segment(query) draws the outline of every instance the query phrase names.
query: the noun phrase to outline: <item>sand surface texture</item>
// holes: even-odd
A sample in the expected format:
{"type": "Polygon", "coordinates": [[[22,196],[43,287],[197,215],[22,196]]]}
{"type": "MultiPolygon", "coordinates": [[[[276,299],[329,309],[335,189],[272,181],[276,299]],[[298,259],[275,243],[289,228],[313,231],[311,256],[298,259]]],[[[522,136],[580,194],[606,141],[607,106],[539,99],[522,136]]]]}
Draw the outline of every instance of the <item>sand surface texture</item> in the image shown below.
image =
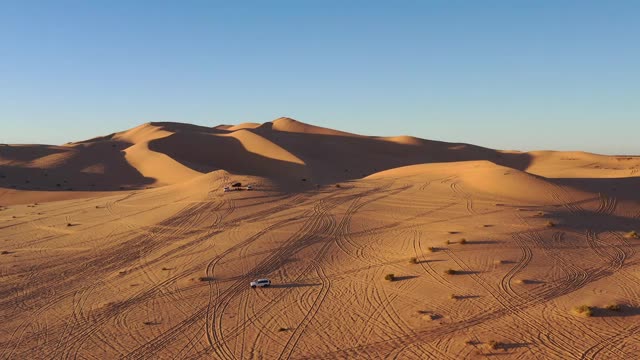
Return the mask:
{"type": "Polygon", "coordinates": [[[640,352],[640,238],[640,172],[640,157],[604,156],[580,152],[533,152],[499,151],[471,145],[431,141],[410,137],[367,137],[314,126],[283,117],[270,123],[207,127],[170,123],[149,123],[127,131],[63,146],[0,144],[0,359],[366,359],[634,359],[640,352]],[[269,277],[272,287],[251,289],[249,281],[269,277]],[[223,192],[223,187],[238,182],[255,190],[223,192]]]}

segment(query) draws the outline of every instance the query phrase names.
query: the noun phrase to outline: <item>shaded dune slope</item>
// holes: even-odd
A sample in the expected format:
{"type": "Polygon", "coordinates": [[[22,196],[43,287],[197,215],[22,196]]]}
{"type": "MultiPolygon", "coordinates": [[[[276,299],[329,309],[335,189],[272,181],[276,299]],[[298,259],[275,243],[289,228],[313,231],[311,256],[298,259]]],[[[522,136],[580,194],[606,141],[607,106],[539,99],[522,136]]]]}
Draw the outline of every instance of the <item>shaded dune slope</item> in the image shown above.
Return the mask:
{"type": "Polygon", "coordinates": [[[433,141],[407,136],[383,137],[364,136],[310,125],[288,118],[280,118],[263,124],[247,123],[234,126],[222,125],[213,128],[188,124],[153,122],[125,131],[61,146],[35,145],[5,145],[0,147],[0,187],[27,190],[115,190],[132,187],[162,186],[184,182],[212,171],[225,170],[237,175],[258,176],[289,187],[293,184],[326,184],[362,178],[378,172],[410,165],[472,161],[487,161],[500,166],[541,176],[567,180],[567,184],[581,186],[590,191],[599,185],[584,185],[579,178],[613,178],[630,177],[630,187],[637,182],[633,178],[640,170],[640,159],[633,157],[615,157],[576,152],[559,152],[543,151],[526,153],[513,151],[500,151],[468,144],[433,141]]]}

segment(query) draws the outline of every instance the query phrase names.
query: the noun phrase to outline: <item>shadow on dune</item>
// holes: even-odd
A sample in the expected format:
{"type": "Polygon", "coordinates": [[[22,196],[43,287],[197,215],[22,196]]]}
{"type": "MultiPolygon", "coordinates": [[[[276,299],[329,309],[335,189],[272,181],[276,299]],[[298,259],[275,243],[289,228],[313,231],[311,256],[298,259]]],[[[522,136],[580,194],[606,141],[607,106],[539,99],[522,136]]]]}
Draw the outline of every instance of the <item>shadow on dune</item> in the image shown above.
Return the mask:
{"type": "Polygon", "coordinates": [[[503,153],[495,150],[467,144],[433,141],[413,138],[414,142],[410,144],[392,141],[374,137],[357,137],[278,131],[272,129],[273,124],[265,123],[260,127],[251,131],[260,135],[295,155],[304,161],[310,169],[313,180],[318,183],[330,183],[361,178],[382,171],[403,166],[427,163],[435,163],[480,160],[486,160],[505,166],[524,171],[531,164],[531,155],[524,153],[503,153]]]}
{"type": "Polygon", "coordinates": [[[394,282],[408,280],[416,278],[418,278],[418,276],[410,275],[406,275],[404,276],[395,276],[393,280],[394,282]]]}
{"type": "Polygon", "coordinates": [[[455,295],[455,299],[458,300],[462,300],[473,299],[480,298],[480,296],[478,295],[455,295]]]}
{"type": "Polygon", "coordinates": [[[153,183],[154,179],[145,177],[127,162],[121,150],[130,145],[126,143],[111,141],[90,142],[67,147],[40,147],[36,146],[16,147],[12,153],[7,155],[1,153],[2,159],[29,159],[30,163],[26,165],[15,165],[8,163],[0,166],[0,187],[25,190],[46,191],[74,191],[119,190],[123,187],[135,186],[139,187],[153,183]]]}
{"type": "Polygon", "coordinates": [[[467,241],[465,245],[490,245],[502,243],[501,241],[489,240],[473,240],[471,241],[467,241]]]}
{"type": "Polygon", "coordinates": [[[205,133],[178,133],[149,142],[149,148],[154,151],[166,154],[183,165],[200,172],[208,172],[220,169],[239,174],[267,177],[275,181],[286,179],[289,180],[294,179],[299,180],[308,178],[309,174],[305,165],[266,157],[260,154],[248,151],[237,138],[222,136],[215,136],[205,133]]]}
{"type": "Polygon", "coordinates": [[[456,270],[455,274],[452,275],[473,275],[480,274],[480,272],[479,271],[467,270],[456,270]]]}
{"type": "Polygon", "coordinates": [[[640,308],[628,305],[618,305],[619,308],[617,310],[613,310],[605,308],[596,307],[592,307],[592,317],[627,317],[636,316],[640,315],[640,308]]]}
{"type": "Polygon", "coordinates": [[[590,229],[596,233],[615,232],[619,232],[626,233],[630,231],[640,231],[640,218],[636,217],[602,213],[601,212],[584,210],[572,212],[563,209],[556,211],[546,211],[545,215],[543,219],[556,223],[556,226],[549,228],[558,231],[563,230],[578,233],[585,233],[585,229],[590,229]]]}
{"type": "Polygon", "coordinates": [[[63,153],[69,150],[62,147],[47,145],[0,145],[0,159],[7,161],[29,162],[37,159],[43,157],[55,154],[63,153]]]}
{"type": "Polygon", "coordinates": [[[608,196],[615,197],[621,200],[627,200],[640,201],[640,177],[629,177],[625,178],[551,178],[547,180],[554,183],[587,192],[605,194],[608,196]]]}

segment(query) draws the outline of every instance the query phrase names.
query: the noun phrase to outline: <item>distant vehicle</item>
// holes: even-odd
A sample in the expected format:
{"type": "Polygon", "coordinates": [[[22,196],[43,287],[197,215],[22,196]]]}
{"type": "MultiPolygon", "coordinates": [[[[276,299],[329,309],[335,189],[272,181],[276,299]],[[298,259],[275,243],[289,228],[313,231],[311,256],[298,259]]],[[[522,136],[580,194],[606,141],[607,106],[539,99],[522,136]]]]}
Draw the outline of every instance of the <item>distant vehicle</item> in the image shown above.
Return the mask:
{"type": "Polygon", "coordinates": [[[252,185],[248,185],[246,188],[246,190],[253,190],[253,186],[252,185]]]}
{"type": "Polygon", "coordinates": [[[229,186],[225,186],[223,189],[223,192],[229,192],[230,190],[229,186]]]}
{"type": "Polygon", "coordinates": [[[271,281],[268,279],[257,279],[259,280],[252,281],[250,284],[251,288],[262,287],[268,287],[271,285],[271,281]]]}

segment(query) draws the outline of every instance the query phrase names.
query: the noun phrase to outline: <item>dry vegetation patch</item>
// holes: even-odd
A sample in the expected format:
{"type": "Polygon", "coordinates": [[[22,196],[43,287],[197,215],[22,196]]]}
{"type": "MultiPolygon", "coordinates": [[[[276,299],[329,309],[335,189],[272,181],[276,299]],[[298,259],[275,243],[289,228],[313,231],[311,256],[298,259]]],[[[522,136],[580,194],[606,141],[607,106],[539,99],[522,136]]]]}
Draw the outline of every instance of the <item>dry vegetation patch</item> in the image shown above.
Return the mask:
{"type": "Polygon", "coordinates": [[[579,315],[580,315],[587,317],[591,317],[593,314],[593,308],[587,305],[581,305],[579,306],[574,308],[574,312],[579,315]]]}

